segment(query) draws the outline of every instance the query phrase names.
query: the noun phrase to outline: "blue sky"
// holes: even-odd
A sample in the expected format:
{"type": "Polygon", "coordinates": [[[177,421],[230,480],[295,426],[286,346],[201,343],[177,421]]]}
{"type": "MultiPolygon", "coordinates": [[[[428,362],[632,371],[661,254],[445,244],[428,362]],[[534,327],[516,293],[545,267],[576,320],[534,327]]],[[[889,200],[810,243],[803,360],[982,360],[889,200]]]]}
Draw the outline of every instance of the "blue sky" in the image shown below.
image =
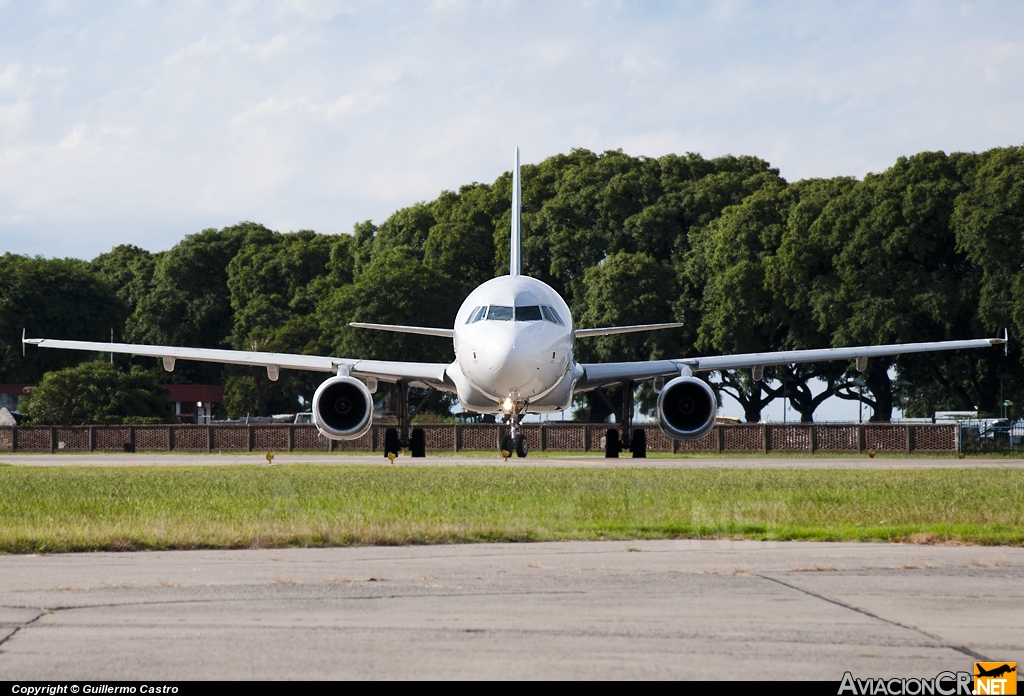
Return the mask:
{"type": "Polygon", "coordinates": [[[132,243],[154,251],[168,248],[188,233],[251,219],[282,231],[307,228],[329,233],[348,232],[357,220],[381,221],[396,209],[472,181],[492,181],[509,168],[516,144],[528,163],[577,147],[651,156],[692,150],[708,157],[731,153],[766,157],[790,180],[814,176],[855,175],[887,168],[898,156],[928,149],[977,151],[1024,142],[1024,3],[853,2],[464,2],[294,2],[0,2],[0,252],[91,258],[117,244],[132,243]]]}

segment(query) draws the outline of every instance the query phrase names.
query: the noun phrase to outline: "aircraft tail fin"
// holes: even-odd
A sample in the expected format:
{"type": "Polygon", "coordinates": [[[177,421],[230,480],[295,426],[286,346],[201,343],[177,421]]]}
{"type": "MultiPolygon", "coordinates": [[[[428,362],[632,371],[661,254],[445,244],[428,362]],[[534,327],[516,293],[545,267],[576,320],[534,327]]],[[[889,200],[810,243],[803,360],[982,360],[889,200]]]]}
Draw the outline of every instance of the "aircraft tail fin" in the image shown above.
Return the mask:
{"type": "Polygon", "coordinates": [[[515,276],[521,275],[522,269],[521,209],[520,153],[520,152],[517,146],[515,166],[513,173],[513,182],[511,226],[510,275],[515,276]]]}

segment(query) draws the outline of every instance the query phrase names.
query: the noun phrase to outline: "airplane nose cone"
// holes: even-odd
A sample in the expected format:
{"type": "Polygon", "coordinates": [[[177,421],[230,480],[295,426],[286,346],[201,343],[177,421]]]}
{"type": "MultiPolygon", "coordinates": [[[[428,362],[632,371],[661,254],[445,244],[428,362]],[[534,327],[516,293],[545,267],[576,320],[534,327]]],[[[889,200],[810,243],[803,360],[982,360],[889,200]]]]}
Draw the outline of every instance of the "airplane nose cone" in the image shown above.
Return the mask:
{"type": "Polygon", "coordinates": [[[511,349],[500,358],[493,373],[495,382],[502,387],[502,393],[515,394],[525,391],[528,384],[533,376],[531,372],[533,361],[521,351],[511,349]]]}
{"type": "Polygon", "coordinates": [[[549,390],[560,376],[559,363],[555,361],[555,351],[550,349],[551,337],[544,334],[546,327],[538,322],[515,328],[514,341],[503,344],[499,359],[494,362],[495,367],[492,374],[500,396],[511,395],[518,398],[531,399],[549,390]]]}
{"type": "Polygon", "coordinates": [[[540,322],[496,322],[482,322],[479,331],[467,332],[459,350],[459,360],[462,372],[479,392],[499,401],[510,396],[515,400],[530,400],[550,391],[564,373],[568,352],[564,335],[558,334],[558,327],[540,322]]]}

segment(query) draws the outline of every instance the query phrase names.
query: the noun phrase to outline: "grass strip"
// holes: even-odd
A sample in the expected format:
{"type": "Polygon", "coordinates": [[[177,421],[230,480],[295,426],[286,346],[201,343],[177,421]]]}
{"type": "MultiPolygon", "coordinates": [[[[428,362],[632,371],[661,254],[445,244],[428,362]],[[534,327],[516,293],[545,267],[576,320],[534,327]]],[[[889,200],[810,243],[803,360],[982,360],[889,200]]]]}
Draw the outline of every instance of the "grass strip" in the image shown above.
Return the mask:
{"type": "Polygon", "coordinates": [[[691,538],[741,538],[765,540],[841,540],[1024,545],[1024,469],[841,470],[738,469],[414,467],[292,465],[288,466],[160,467],[5,467],[0,470],[0,551],[17,553],[104,550],[265,547],[557,540],[691,538]]]}

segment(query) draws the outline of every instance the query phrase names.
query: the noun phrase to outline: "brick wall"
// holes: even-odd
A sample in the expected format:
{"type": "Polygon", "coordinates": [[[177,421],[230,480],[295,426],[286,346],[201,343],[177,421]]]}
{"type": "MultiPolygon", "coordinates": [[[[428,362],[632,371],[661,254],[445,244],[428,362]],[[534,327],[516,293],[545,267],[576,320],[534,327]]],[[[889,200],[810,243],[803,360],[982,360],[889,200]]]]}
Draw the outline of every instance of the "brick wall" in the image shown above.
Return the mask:
{"type": "MultiPolygon", "coordinates": [[[[362,452],[383,451],[385,425],[373,425],[367,433],[354,441],[330,441],[319,434],[314,425],[224,425],[210,425],[0,427],[0,452],[54,452],[125,451],[127,445],[138,451],[224,452],[257,451],[341,451],[362,452]]],[[[956,452],[958,447],[957,424],[739,424],[717,425],[701,439],[690,441],[671,440],[656,426],[646,428],[648,451],[682,452],[855,452],[873,450],[882,453],[904,452],[956,452]]],[[[531,451],[600,452],[609,425],[564,423],[523,426],[531,451]]],[[[501,426],[485,424],[432,424],[423,426],[428,451],[498,451],[501,426]]]]}

